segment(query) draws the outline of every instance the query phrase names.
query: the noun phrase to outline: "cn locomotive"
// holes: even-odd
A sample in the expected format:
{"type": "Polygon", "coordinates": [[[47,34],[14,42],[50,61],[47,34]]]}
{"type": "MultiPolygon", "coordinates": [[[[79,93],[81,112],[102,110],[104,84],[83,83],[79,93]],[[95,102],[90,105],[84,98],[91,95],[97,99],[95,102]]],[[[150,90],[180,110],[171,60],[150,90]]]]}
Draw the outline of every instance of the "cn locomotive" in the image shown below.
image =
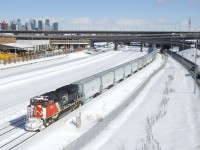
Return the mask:
{"type": "Polygon", "coordinates": [[[72,84],[61,87],[53,91],[43,94],[40,96],[36,96],[30,99],[30,104],[27,109],[27,118],[25,126],[25,129],[29,131],[34,131],[41,130],[54,122],[63,116],[69,113],[98,95],[102,93],[133,74],[144,67],[155,59],[156,55],[156,51],[152,51],[152,52],[145,56],[110,69],[92,76],[85,79],[83,79],[72,84]]]}
{"type": "Polygon", "coordinates": [[[74,84],[72,84],[57,89],[57,90],[46,93],[40,96],[36,96],[30,99],[30,104],[27,108],[27,118],[25,126],[26,130],[32,131],[41,130],[46,127],[48,126],[67,113],[68,113],[79,107],[81,103],[80,98],[78,98],[78,86],[74,84]]]}

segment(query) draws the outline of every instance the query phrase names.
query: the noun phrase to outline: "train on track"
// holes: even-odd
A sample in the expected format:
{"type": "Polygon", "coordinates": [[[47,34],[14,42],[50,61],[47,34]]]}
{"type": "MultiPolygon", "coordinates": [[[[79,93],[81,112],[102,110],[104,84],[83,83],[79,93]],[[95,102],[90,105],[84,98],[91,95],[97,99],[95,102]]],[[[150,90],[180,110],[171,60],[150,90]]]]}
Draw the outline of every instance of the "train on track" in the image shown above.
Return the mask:
{"type": "Polygon", "coordinates": [[[76,82],[59,88],[54,91],[49,92],[41,95],[40,96],[36,96],[30,99],[30,104],[27,108],[27,117],[25,125],[25,129],[29,131],[39,131],[43,129],[59,119],[82,105],[83,105],[95,97],[133,74],[144,67],[155,59],[157,53],[155,50],[150,53],[144,56],[116,67],[94,75],[85,79],[76,82]]]}

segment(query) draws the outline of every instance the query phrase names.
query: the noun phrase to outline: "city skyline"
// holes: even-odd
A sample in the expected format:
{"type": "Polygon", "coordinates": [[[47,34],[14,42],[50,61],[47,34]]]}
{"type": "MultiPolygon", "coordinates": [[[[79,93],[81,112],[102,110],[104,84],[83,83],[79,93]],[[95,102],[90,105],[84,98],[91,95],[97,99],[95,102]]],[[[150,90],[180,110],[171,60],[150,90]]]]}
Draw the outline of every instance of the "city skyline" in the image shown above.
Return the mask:
{"type": "Polygon", "coordinates": [[[57,31],[59,27],[59,26],[58,22],[52,22],[51,24],[50,19],[41,20],[37,20],[33,18],[31,18],[26,22],[22,23],[21,21],[22,20],[18,18],[18,19],[7,21],[4,20],[0,22],[0,30],[16,30],[20,31],[31,30],[49,31],[52,30],[57,31]]]}
{"type": "Polygon", "coordinates": [[[29,18],[34,18],[37,20],[44,20],[48,18],[53,22],[59,22],[59,30],[71,29],[74,30],[188,30],[188,24],[190,17],[191,19],[191,29],[194,30],[200,27],[200,21],[198,16],[199,12],[200,0],[141,0],[143,1],[129,0],[117,1],[111,0],[109,1],[103,0],[99,2],[95,2],[91,0],[83,1],[85,2],[79,0],[69,1],[60,0],[59,2],[53,1],[52,0],[48,1],[47,0],[41,1],[20,0],[20,3],[16,1],[12,0],[8,2],[4,1],[2,4],[9,7],[11,11],[6,11],[6,8],[2,7],[2,12],[4,12],[0,14],[0,21],[5,20],[13,20],[21,17],[22,22],[27,22],[29,18]]]}

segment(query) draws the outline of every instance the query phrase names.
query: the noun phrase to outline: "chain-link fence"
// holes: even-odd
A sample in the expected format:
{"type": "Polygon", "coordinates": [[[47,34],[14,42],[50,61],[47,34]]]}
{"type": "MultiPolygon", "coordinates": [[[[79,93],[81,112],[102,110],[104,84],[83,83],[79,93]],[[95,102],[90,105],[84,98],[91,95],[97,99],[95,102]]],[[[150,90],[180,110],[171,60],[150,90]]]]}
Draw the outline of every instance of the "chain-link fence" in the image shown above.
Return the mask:
{"type": "Polygon", "coordinates": [[[104,118],[99,119],[98,123],[93,127],[87,131],[87,132],[82,135],[77,139],[62,149],[65,150],[77,150],[86,145],[86,143],[87,143],[100,133],[106,126],[122,112],[137,96],[142,90],[145,86],[155,74],[159,72],[164,66],[166,63],[167,58],[166,60],[165,58],[165,62],[156,70],[148,77],[146,79],[143,83],[140,84],[136,90],[131,93],[130,94],[122,104],[115,109],[104,118]]]}

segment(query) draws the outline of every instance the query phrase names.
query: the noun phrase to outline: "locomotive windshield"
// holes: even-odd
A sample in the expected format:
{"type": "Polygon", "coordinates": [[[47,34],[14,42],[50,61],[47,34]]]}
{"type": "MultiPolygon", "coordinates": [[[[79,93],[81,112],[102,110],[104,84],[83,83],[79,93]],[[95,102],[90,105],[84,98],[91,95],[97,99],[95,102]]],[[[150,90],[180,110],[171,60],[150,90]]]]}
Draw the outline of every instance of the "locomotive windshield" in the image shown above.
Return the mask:
{"type": "Polygon", "coordinates": [[[33,105],[42,105],[43,107],[47,107],[48,103],[48,99],[45,97],[34,97],[30,99],[30,104],[33,105]]]}

